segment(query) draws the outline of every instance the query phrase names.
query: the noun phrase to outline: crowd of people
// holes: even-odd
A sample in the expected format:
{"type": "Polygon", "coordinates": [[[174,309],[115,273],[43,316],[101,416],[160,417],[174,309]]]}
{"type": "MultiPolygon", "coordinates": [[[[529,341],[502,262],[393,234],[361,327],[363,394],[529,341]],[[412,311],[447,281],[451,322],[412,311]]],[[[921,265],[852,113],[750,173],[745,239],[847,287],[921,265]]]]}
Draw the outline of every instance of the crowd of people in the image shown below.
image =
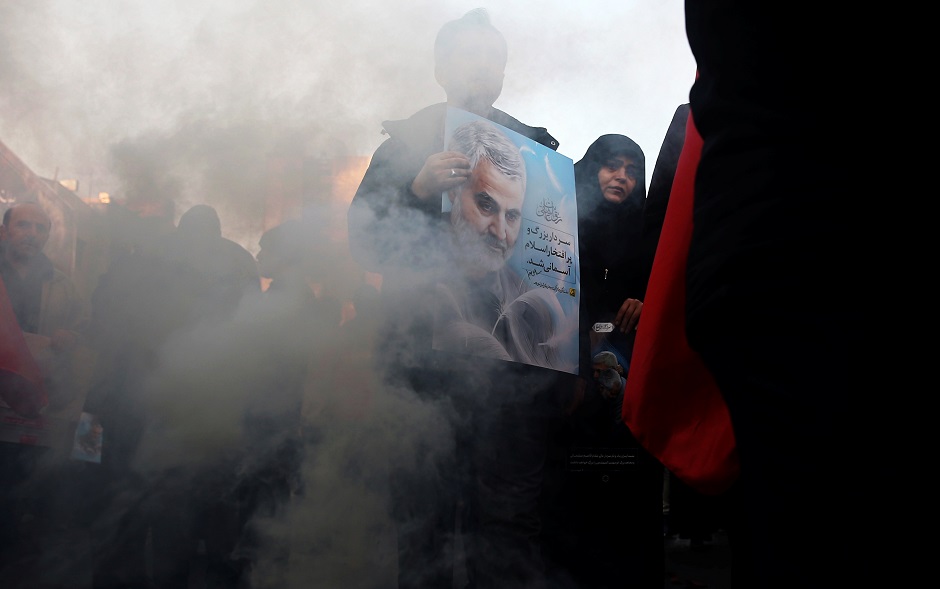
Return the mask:
{"type": "MultiPolygon", "coordinates": [[[[291,219],[263,233],[257,259],[242,246],[222,236],[221,220],[213,207],[201,203],[186,210],[175,225],[171,206],[163,207],[159,216],[126,216],[113,234],[110,265],[98,282],[91,301],[82,301],[69,277],[54,267],[42,251],[52,229],[51,219],[37,202],[26,201],[9,206],[0,229],[0,267],[14,323],[32,340],[49,340],[40,370],[49,377],[37,385],[48,416],[78,395],[88,430],[75,436],[75,450],[83,452],[81,462],[58,451],[59,444],[3,443],[3,539],[0,561],[11,587],[45,587],[187,587],[197,546],[202,542],[208,586],[235,587],[249,577],[260,547],[273,551],[265,577],[268,586],[282,586],[288,540],[267,534],[264,522],[282,520],[291,496],[300,490],[300,467],[305,446],[301,419],[303,404],[316,395],[312,364],[330,361],[340,337],[341,303],[328,289],[329,278],[305,223],[291,219]],[[88,380],[78,383],[72,351],[80,347],[93,350],[94,369],[88,380]],[[90,549],[70,552],[60,549],[64,538],[90,549]]],[[[7,403],[25,418],[36,418],[40,408],[7,403]]]]}
{"type": "Polygon", "coordinates": [[[6,208],[0,231],[3,408],[28,421],[80,398],[84,427],[64,457],[55,444],[0,441],[0,577],[9,588],[190,588],[196,554],[205,556],[201,583],[210,588],[348,587],[414,589],[660,589],[666,576],[663,534],[682,532],[701,544],[720,528],[732,538],[735,588],[846,586],[845,579],[879,581],[888,551],[877,535],[893,524],[879,506],[857,525],[850,510],[869,497],[889,498],[883,484],[853,485],[848,467],[890,480],[889,443],[859,457],[859,432],[873,423],[852,396],[862,389],[859,321],[840,306],[862,279],[853,266],[832,270],[859,229],[841,221],[839,191],[802,185],[816,199],[811,219],[791,192],[793,158],[815,130],[817,110],[777,51],[784,41],[770,31],[770,8],[716,0],[687,3],[688,38],[699,68],[688,103],[677,105],[648,184],[645,151],[627,135],[604,128],[572,169],[577,202],[578,324],[565,327],[564,311],[507,265],[518,243],[529,179],[524,158],[505,130],[554,152],[560,143],[545,127],[531,126],[493,106],[502,92],[508,45],[483,8],[443,24],[434,42],[435,76],[447,99],[381,125],[387,137],[376,150],[348,209],[349,250],[362,270],[381,275],[380,289],[364,283],[349,297],[334,292],[329,253],[318,249],[311,219],[290,219],[263,232],[257,256],[224,236],[217,210],[197,203],[176,219],[172,202],[152,215],[128,215],[113,238],[110,263],[88,302],[42,251],[55,227],[39,203],[25,199],[6,208]],[[389,577],[372,574],[362,554],[376,551],[374,522],[344,561],[354,577],[296,573],[302,558],[318,563],[343,534],[333,534],[324,468],[356,480],[387,508],[394,555],[389,577]],[[297,505],[311,496],[326,534],[303,546],[297,505]],[[822,534],[807,539],[804,530],[825,521],[856,534],[835,551],[822,534]],[[451,108],[476,116],[444,139],[451,108]],[[329,438],[344,427],[356,432],[337,453],[329,438]],[[91,357],[93,371],[79,383],[74,359],[91,357]],[[816,295],[816,306],[794,308],[793,291],[816,295]],[[350,422],[369,415],[371,442],[350,422]],[[380,469],[364,459],[366,444],[381,453],[380,469]],[[563,341],[567,333],[577,343],[569,366],[563,341]]]}

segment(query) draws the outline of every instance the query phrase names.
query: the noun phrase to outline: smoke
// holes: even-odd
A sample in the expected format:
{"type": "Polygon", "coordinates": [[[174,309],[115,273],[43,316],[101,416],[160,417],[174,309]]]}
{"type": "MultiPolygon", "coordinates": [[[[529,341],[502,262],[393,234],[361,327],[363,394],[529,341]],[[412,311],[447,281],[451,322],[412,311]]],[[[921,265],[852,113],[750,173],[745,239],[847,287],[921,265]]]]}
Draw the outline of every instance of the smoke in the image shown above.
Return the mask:
{"type": "MultiPolygon", "coordinates": [[[[63,0],[13,0],[0,3],[0,138],[39,176],[80,179],[80,197],[108,191],[119,201],[172,199],[177,217],[194,204],[206,203],[219,210],[223,234],[255,254],[262,231],[281,219],[266,204],[272,160],[297,158],[324,163],[331,174],[343,169],[330,163],[370,155],[382,141],[381,121],[406,117],[421,107],[445,99],[434,79],[432,47],[439,25],[480,4],[455,1],[355,2],[332,3],[290,0],[68,2],[63,0]]],[[[319,340],[299,348],[280,340],[289,307],[259,310],[246,298],[233,323],[181,325],[156,346],[139,393],[151,420],[133,464],[146,485],[190,484],[205,469],[234,462],[249,433],[242,417],[261,400],[275,402],[277,372],[267,361],[273,348],[310,354],[318,366],[304,387],[302,484],[284,513],[258,516],[250,526],[262,541],[237,547],[236,553],[257,557],[256,579],[277,577],[283,537],[291,543],[288,587],[324,586],[371,589],[393,585],[396,568],[395,540],[389,515],[389,469],[420,460],[430,464],[452,451],[454,404],[421,402],[409,388],[383,388],[364,340],[357,345],[319,340]]],[[[656,154],[675,107],[685,101],[695,71],[684,35],[681,0],[662,3],[604,1],[585,7],[568,2],[510,2],[488,7],[493,23],[508,37],[509,61],[503,93],[495,105],[530,125],[545,126],[561,142],[560,152],[577,161],[597,135],[623,132],[656,154]]],[[[334,238],[317,255],[330,262],[341,299],[348,299],[363,275],[334,238]]],[[[326,221],[322,231],[344,233],[345,209],[338,215],[334,195],[324,194],[305,216],[326,221]]],[[[141,501],[140,489],[129,487],[101,515],[102,530],[141,501]]],[[[279,436],[247,437],[258,457],[274,452],[279,436]]],[[[224,500],[249,473],[236,472],[214,499],[224,500]]],[[[111,309],[107,311],[152,316],[152,308],[111,309]]],[[[414,226],[415,235],[431,232],[414,226]]]]}
{"type": "MultiPolygon", "coordinates": [[[[212,2],[161,2],[77,3],[58,0],[4,2],[0,10],[0,81],[0,138],[42,177],[79,178],[90,195],[104,190],[119,195],[123,188],[110,154],[115,145],[154,138],[167,150],[184,151],[204,160],[205,187],[187,176],[182,195],[187,202],[204,201],[217,206],[231,196],[212,180],[240,170],[231,159],[212,157],[221,144],[249,159],[261,160],[286,135],[302,137],[309,155],[368,155],[379,144],[381,120],[407,116],[419,106],[444,99],[434,80],[431,47],[439,24],[476,6],[467,2],[345,3],[330,6],[301,0],[212,2]]],[[[506,34],[510,52],[504,91],[496,105],[530,124],[547,127],[561,142],[561,152],[577,161],[591,142],[602,133],[619,132],[632,136],[648,152],[656,152],[675,106],[685,101],[695,70],[684,36],[682,3],[677,0],[652,6],[639,2],[612,2],[575,10],[566,2],[539,3],[537,19],[530,4],[524,3],[488,7],[495,25],[506,34]]]]}

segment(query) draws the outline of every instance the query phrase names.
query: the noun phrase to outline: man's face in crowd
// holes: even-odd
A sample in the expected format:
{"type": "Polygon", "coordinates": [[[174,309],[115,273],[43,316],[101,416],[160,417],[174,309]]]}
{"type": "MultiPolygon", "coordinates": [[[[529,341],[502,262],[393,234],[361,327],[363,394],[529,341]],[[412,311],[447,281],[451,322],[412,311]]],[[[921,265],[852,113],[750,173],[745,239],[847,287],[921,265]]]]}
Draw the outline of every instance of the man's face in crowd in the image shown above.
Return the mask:
{"type": "Polygon", "coordinates": [[[439,64],[436,70],[436,78],[445,91],[449,101],[453,106],[484,116],[502,92],[507,57],[503,38],[495,30],[485,29],[463,31],[456,37],[454,46],[445,63],[439,64]]]}
{"type": "Polygon", "coordinates": [[[451,195],[452,203],[451,220],[454,227],[458,253],[468,264],[468,272],[473,276],[499,270],[510,256],[519,233],[522,217],[521,209],[524,199],[524,186],[520,180],[507,177],[486,159],[481,159],[468,180],[451,195]]]}
{"type": "Polygon", "coordinates": [[[12,210],[7,224],[0,225],[0,241],[5,243],[7,254],[17,261],[26,262],[32,259],[42,251],[50,235],[51,223],[48,217],[39,206],[32,204],[23,204],[12,210]]]}

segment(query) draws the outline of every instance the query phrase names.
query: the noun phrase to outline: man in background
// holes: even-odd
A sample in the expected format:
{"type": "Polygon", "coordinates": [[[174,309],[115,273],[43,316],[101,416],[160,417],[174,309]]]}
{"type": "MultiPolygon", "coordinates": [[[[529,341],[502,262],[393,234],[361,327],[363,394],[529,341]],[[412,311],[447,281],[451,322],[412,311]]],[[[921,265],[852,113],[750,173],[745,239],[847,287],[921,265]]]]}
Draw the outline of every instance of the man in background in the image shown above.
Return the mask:
{"type": "Polygon", "coordinates": [[[51,232],[51,220],[37,202],[23,202],[12,206],[5,211],[0,231],[0,275],[3,279],[21,329],[25,332],[49,337],[55,349],[68,349],[77,342],[78,332],[87,320],[86,306],[68,275],[56,268],[43,252],[51,232]]]}
{"type": "MultiPolygon", "coordinates": [[[[4,212],[0,233],[0,274],[19,327],[28,340],[42,372],[50,410],[59,409],[69,404],[77,392],[70,377],[72,352],[81,340],[80,332],[87,323],[87,307],[69,276],[54,266],[43,251],[52,230],[51,219],[37,202],[26,201],[14,204],[4,212]]],[[[79,563],[64,554],[51,555],[49,546],[79,533],[78,506],[71,494],[64,492],[78,465],[55,462],[56,453],[49,447],[0,442],[0,457],[4,466],[0,474],[0,507],[3,511],[3,538],[0,544],[0,573],[16,587],[38,586],[43,583],[62,583],[77,572],[79,563]]]]}

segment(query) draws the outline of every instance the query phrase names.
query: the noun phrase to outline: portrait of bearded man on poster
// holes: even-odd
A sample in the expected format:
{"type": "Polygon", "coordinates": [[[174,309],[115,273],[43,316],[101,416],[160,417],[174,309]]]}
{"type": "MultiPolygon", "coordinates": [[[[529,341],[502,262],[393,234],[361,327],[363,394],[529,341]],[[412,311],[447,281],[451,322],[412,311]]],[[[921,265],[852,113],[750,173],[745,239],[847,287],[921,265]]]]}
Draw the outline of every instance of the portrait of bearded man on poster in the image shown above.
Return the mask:
{"type": "Polygon", "coordinates": [[[528,183],[527,167],[523,152],[498,126],[484,119],[475,119],[457,126],[446,145],[457,161],[466,160],[465,181],[444,194],[444,215],[451,228],[452,263],[448,275],[437,284],[440,306],[435,316],[434,348],[556,369],[566,369],[566,361],[560,351],[565,341],[560,335],[570,321],[559,303],[557,292],[546,288],[533,288],[528,276],[510,263],[525,225],[524,213],[528,183]]]}

